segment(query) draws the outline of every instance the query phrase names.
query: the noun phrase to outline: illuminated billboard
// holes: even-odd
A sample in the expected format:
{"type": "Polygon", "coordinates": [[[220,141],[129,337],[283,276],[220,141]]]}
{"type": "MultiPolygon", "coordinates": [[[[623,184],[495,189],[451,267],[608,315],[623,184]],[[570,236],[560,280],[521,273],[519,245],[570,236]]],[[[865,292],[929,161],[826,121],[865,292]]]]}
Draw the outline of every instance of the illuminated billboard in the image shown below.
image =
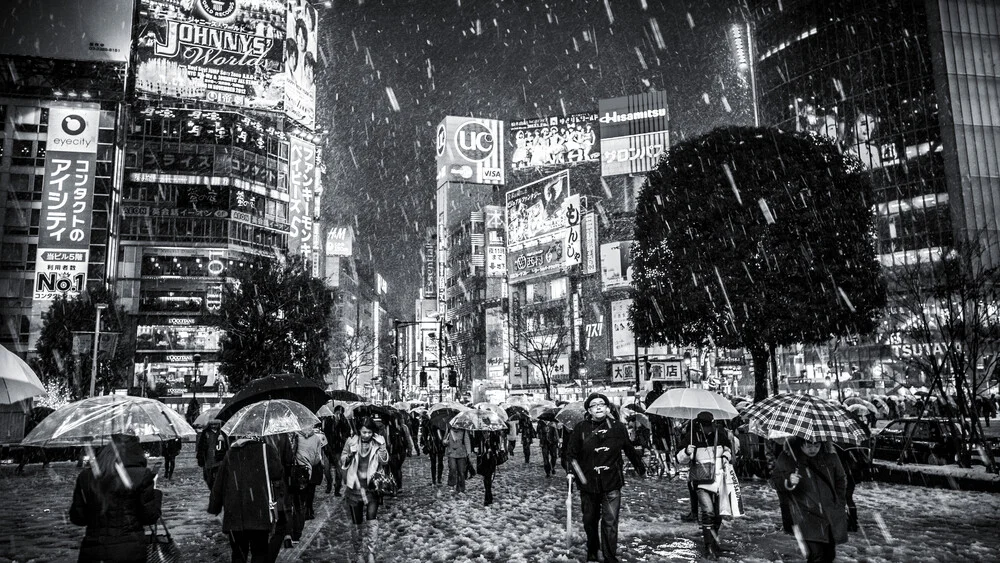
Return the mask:
{"type": "Polygon", "coordinates": [[[354,230],[350,225],[345,227],[334,227],[329,230],[326,237],[325,252],[325,256],[351,256],[353,252],[354,230]]]}
{"type": "Polygon", "coordinates": [[[135,75],[136,88],[140,92],[157,96],[182,98],[256,109],[278,109],[284,98],[280,82],[284,67],[283,52],[287,6],[283,0],[140,0],[135,47],[137,63],[135,75]]]}
{"type": "Polygon", "coordinates": [[[290,141],[289,172],[288,178],[289,190],[289,219],[290,231],[288,241],[288,248],[291,253],[300,253],[308,257],[312,256],[313,218],[313,204],[316,173],[316,146],[309,142],[293,136],[290,141]]]}
{"type": "Polygon", "coordinates": [[[533,167],[574,164],[584,162],[597,162],[601,156],[598,117],[596,113],[580,113],[571,115],[519,120],[510,123],[508,133],[514,148],[511,158],[511,167],[516,170],[533,167]]]}
{"type": "Polygon", "coordinates": [[[53,107],[49,110],[47,148],[44,167],[42,205],[39,226],[33,300],[53,300],[61,296],[74,297],[85,289],[93,215],[93,203],[98,139],[99,109],[53,107]]]}
{"type": "Polygon", "coordinates": [[[582,256],[580,224],[580,195],[569,195],[569,175],[567,170],[509,191],[506,196],[506,225],[507,247],[506,252],[507,274],[509,280],[559,271],[566,267],[580,263],[582,256]]]}
{"type": "Polygon", "coordinates": [[[315,125],[315,74],[317,58],[317,25],[318,17],[315,9],[309,2],[302,0],[289,0],[287,6],[286,29],[286,38],[284,42],[284,106],[285,114],[307,128],[313,129],[315,125]]]}
{"type": "Polygon", "coordinates": [[[631,283],[632,264],[633,260],[632,253],[633,241],[621,241],[601,244],[600,249],[602,289],[606,291],[611,289],[629,287],[631,283]]]}
{"type": "Polygon", "coordinates": [[[504,166],[503,122],[495,120],[448,116],[438,125],[435,142],[436,152],[437,180],[438,185],[448,182],[459,182],[501,185],[505,183],[504,166]]]}
{"type": "Polygon", "coordinates": [[[669,113],[665,91],[599,100],[598,120],[600,125],[602,176],[643,173],[654,169],[660,157],[669,147],[669,113]]]}
{"type": "Polygon", "coordinates": [[[0,14],[0,55],[8,55],[55,59],[126,63],[130,54],[130,48],[133,12],[132,3],[119,0],[48,0],[44,1],[17,0],[4,3],[3,10],[0,14]]]}

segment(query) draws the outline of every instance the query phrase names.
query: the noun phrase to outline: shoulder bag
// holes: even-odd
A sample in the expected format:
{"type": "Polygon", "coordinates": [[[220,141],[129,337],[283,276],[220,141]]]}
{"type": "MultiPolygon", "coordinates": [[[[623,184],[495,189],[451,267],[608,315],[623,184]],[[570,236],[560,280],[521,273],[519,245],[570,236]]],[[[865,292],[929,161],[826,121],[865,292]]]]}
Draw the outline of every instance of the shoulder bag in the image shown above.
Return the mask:
{"type": "Polygon", "coordinates": [[[380,495],[395,496],[397,492],[397,488],[395,480],[386,472],[384,466],[380,464],[379,469],[369,478],[368,489],[369,491],[380,495]]]}
{"type": "Polygon", "coordinates": [[[694,485],[711,484],[716,480],[715,461],[715,457],[718,440],[718,430],[716,430],[714,436],[714,444],[710,451],[705,448],[699,448],[695,445],[695,451],[692,457],[689,473],[689,479],[694,485]],[[703,455],[707,451],[709,455],[703,455]]]}
{"type": "Polygon", "coordinates": [[[150,526],[150,534],[146,536],[147,541],[146,550],[146,563],[179,563],[181,559],[181,555],[174,540],[170,534],[162,518],[157,521],[163,530],[163,534],[157,534],[157,522],[150,526]]]}

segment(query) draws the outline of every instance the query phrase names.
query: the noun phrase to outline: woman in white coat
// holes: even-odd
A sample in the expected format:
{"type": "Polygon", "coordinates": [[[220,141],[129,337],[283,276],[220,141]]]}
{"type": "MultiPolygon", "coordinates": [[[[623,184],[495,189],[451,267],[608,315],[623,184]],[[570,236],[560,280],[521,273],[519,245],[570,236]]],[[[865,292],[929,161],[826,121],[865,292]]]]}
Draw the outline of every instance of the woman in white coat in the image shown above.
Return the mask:
{"type": "Polygon", "coordinates": [[[733,447],[727,432],[717,428],[714,422],[714,416],[706,411],[698,414],[696,420],[692,421],[692,428],[681,440],[676,458],[679,464],[690,464],[689,485],[694,489],[698,503],[699,518],[707,556],[711,559],[716,559],[721,551],[718,541],[718,533],[722,522],[719,491],[723,478],[723,462],[731,463],[733,447]],[[700,472],[711,464],[710,470],[705,475],[700,472]]]}

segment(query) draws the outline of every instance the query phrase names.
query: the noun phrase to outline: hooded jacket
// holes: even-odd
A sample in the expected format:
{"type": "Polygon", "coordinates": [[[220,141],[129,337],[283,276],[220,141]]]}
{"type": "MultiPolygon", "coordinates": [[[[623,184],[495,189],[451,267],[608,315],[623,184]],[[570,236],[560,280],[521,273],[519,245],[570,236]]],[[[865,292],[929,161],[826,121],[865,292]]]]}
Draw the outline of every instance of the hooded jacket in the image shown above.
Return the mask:
{"type": "Polygon", "coordinates": [[[636,453],[629,440],[626,427],[621,423],[608,416],[599,422],[587,415],[586,419],[575,426],[569,438],[567,456],[570,470],[576,475],[580,490],[589,493],[598,493],[621,489],[624,483],[622,453],[626,455],[641,476],[645,476],[645,467],[640,456],[636,453]]]}
{"type": "Polygon", "coordinates": [[[221,464],[209,500],[208,513],[218,514],[224,510],[223,531],[271,530],[272,516],[269,498],[276,506],[284,472],[280,458],[274,449],[261,441],[241,439],[233,443],[221,464]],[[268,489],[269,484],[271,488],[270,495],[268,489]],[[271,478],[268,484],[267,475],[271,478]],[[265,471],[265,455],[267,464],[265,471]]]}
{"type": "Polygon", "coordinates": [[[162,492],[155,489],[153,472],[146,467],[146,458],[137,438],[130,436],[114,436],[112,443],[101,449],[93,466],[84,468],[77,477],[69,516],[72,523],[87,527],[79,555],[79,562],[118,561],[145,561],[145,525],[153,525],[161,515],[162,492]],[[99,468],[100,476],[95,473],[95,467],[99,468]]]}

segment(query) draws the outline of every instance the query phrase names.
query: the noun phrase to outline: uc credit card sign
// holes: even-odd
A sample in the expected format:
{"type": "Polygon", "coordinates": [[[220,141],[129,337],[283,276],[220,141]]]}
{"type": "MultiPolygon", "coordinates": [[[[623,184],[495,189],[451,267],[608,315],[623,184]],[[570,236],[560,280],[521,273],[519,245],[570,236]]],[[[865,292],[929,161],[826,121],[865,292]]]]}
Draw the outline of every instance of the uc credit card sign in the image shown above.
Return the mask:
{"type": "Polygon", "coordinates": [[[458,182],[501,185],[505,183],[504,167],[504,123],[498,120],[447,116],[437,126],[435,139],[437,174],[437,185],[448,182],[458,182]]]}

